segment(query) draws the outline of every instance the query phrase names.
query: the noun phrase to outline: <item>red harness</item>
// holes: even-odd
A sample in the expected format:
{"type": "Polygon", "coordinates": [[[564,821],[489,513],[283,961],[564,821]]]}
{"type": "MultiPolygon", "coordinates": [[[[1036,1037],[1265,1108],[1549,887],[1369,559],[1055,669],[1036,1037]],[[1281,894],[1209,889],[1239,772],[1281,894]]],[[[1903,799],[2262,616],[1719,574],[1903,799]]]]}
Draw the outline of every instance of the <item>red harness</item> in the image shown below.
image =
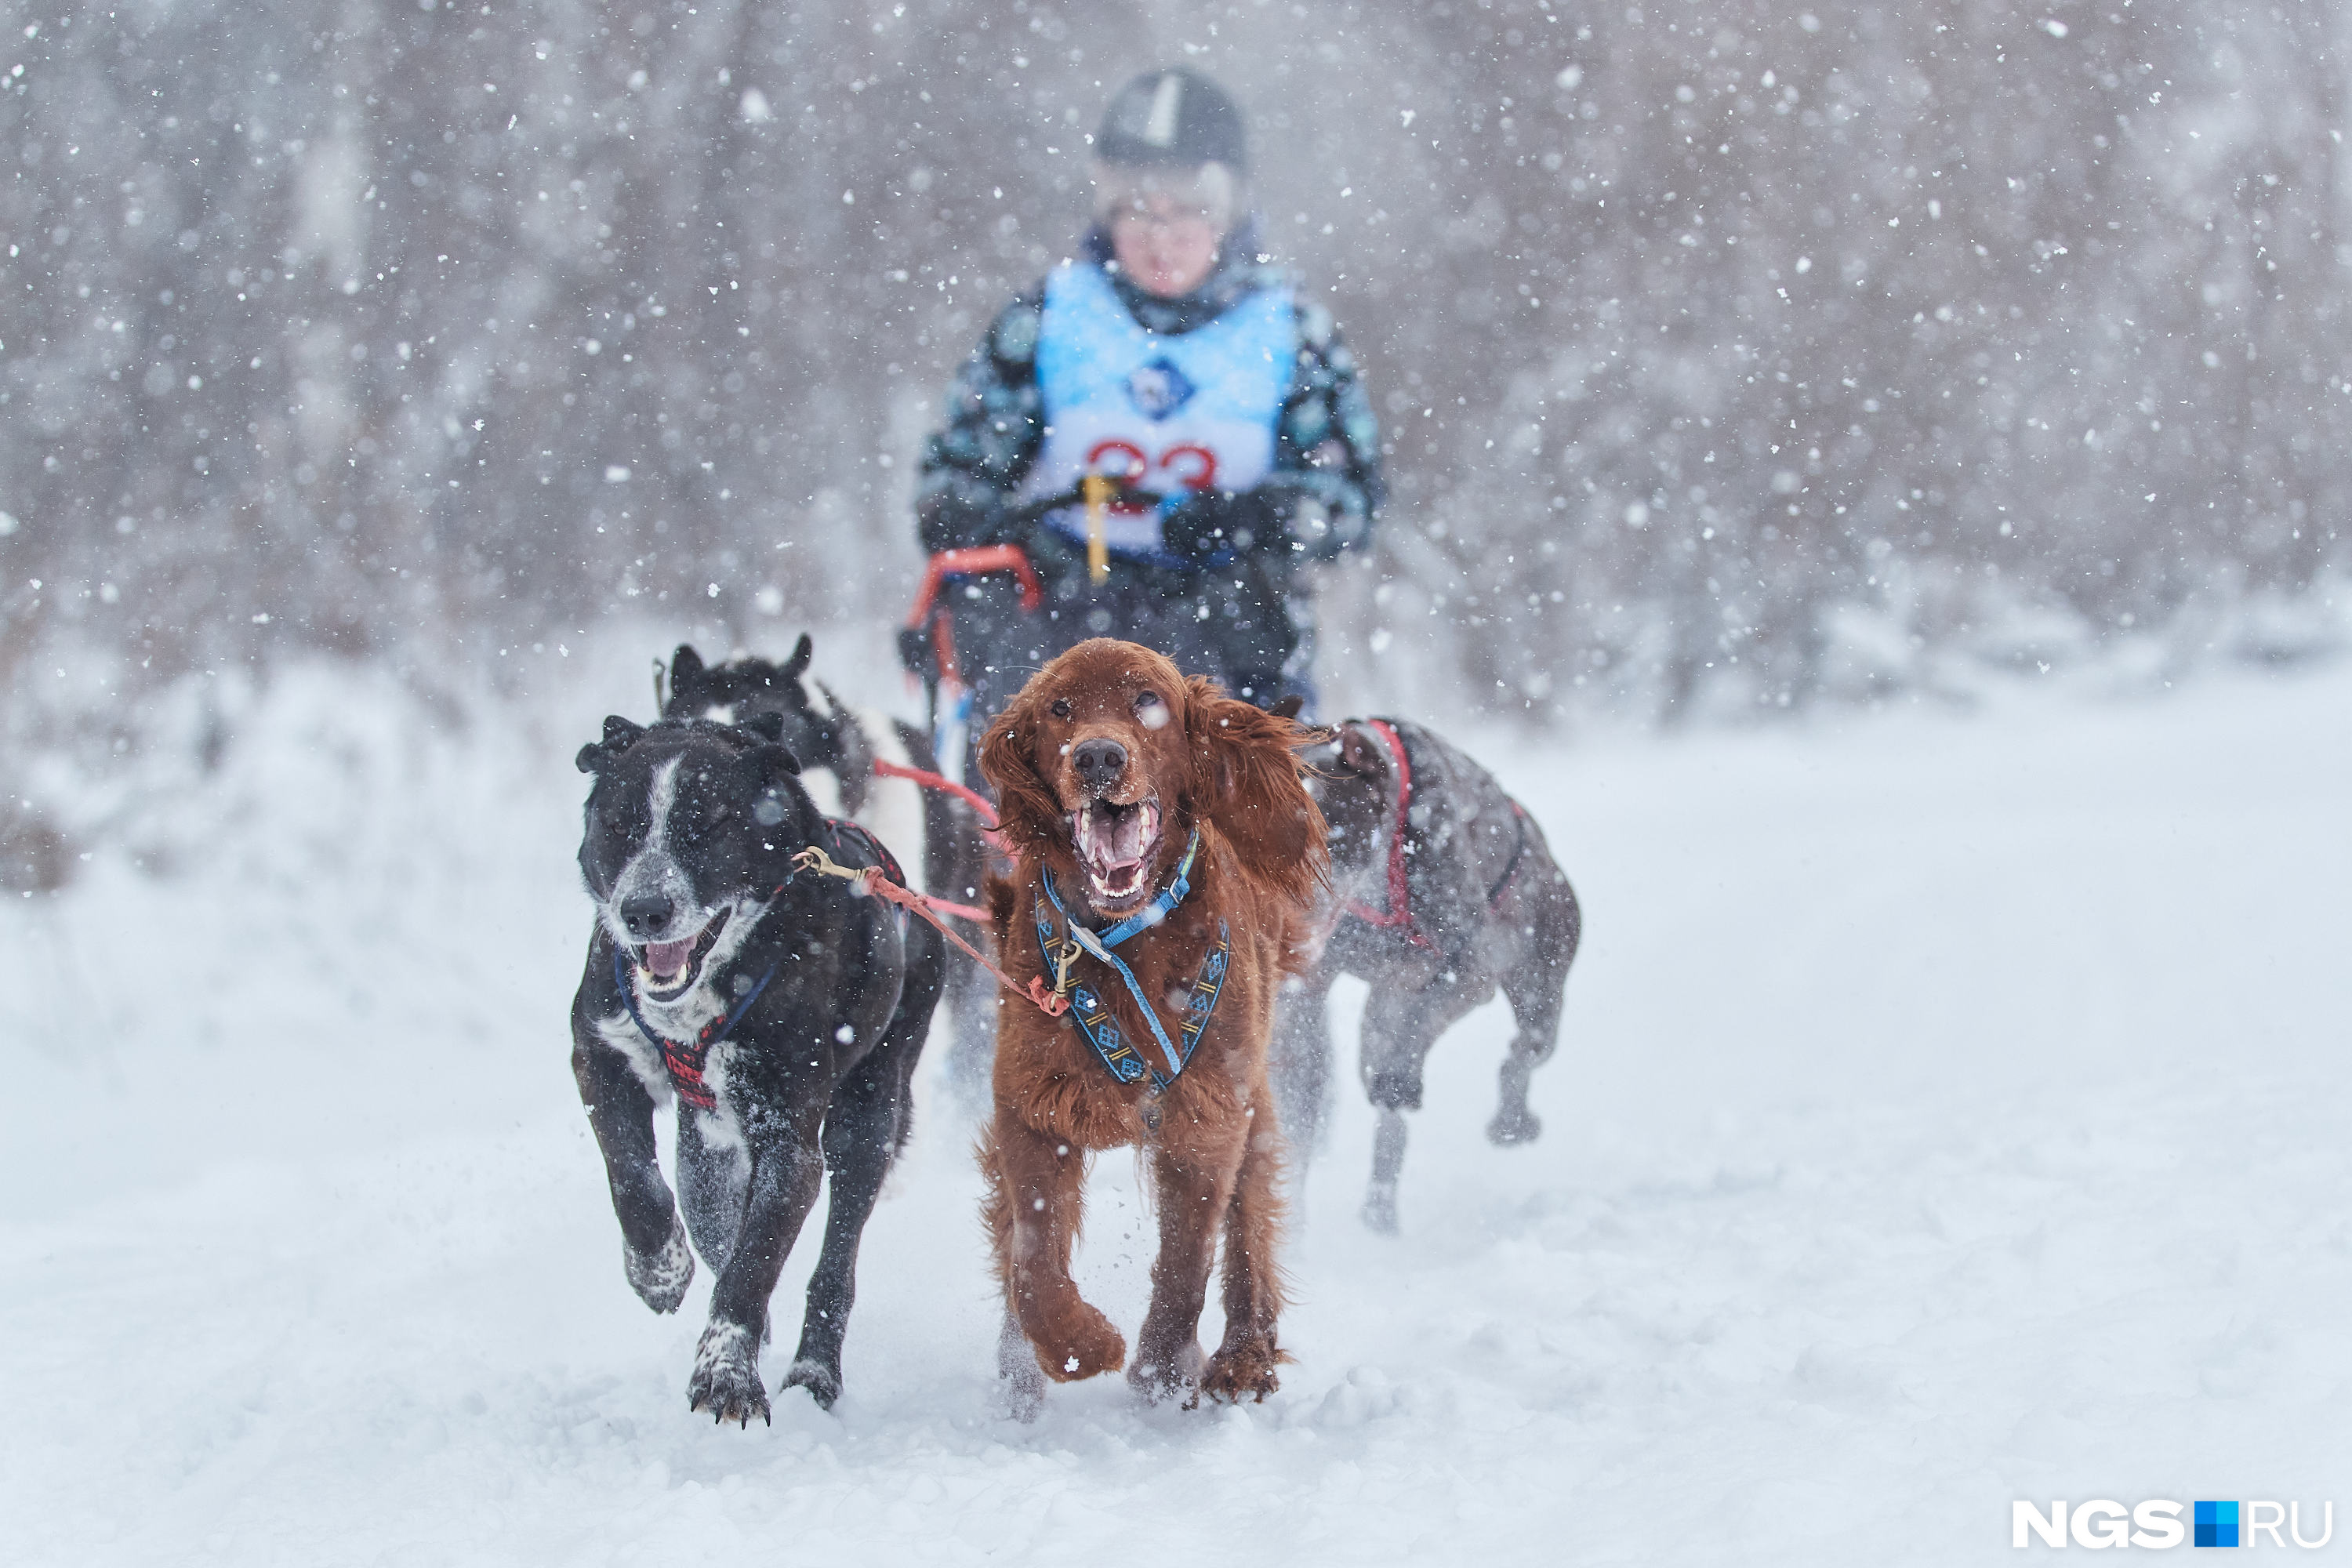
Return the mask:
{"type": "MultiPolygon", "coordinates": [[[[1353,900],[1343,904],[1345,913],[1377,928],[1403,928],[1411,943],[1432,952],[1442,952],[1412,919],[1405,864],[1404,838],[1412,793],[1412,765],[1401,738],[1390,723],[1378,718],[1359,721],[1381,738],[1392,759],[1399,777],[1399,791],[1391,833],[1387,867],[1385,910],[1377,910],[1353,900]]],[[[1497,906],[1514,881],[1527,847],[1525,813],[1516,801],[1510,801],[1517,837],[1513,854],[1503,874],[1488,894],[1488,904],[1497,906]]]]}
{"type": "Polygon", "coordinates": [[[1410,906],[1404,849],[1404,837],[1412,789],[1411,763],[1400,737],[1389,722],[1376,718],[1363,721],[1361,726],[1378,735],[1387,748],[1398,773],[1399,786],[1388,854],[1385,909],[1378,910],[1354,900],[1344,903],[1345,912],[1378,929],[1402,927],[1412,943],[1435,952],[1437,945],[1423,933],[1413,921],[1410,906]]]}
{"type": "Polygon", "coordinates": [[[656,1035],[669,1078],[679,1100],[698,1110],[707,1111],[716,1110],[717,1101],[705,1079],[703,1068],[715,1036],[724,1029],[730,1016],[723,1013],[704,1026],[691,1045],[656,1035]]]}

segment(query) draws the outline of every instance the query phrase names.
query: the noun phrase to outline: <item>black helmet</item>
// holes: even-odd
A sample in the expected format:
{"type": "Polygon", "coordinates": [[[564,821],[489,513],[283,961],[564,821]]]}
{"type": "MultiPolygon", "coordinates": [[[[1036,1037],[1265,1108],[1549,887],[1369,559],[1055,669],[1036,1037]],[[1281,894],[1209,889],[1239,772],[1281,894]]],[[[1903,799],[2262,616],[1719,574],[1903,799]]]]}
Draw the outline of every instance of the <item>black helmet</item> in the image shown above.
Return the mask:
{"type": "Polygon", "coordinates": [[[1233,99],[1212,79],[1185,67],[1173,67],[1139,75],[1125,85],[1109,103],[1091,153],[1097,161],[1108,164],[1130,166],[1223,164],[1237,177],[1247,174],[1246,135],[1242,113],[1233,99]]]}

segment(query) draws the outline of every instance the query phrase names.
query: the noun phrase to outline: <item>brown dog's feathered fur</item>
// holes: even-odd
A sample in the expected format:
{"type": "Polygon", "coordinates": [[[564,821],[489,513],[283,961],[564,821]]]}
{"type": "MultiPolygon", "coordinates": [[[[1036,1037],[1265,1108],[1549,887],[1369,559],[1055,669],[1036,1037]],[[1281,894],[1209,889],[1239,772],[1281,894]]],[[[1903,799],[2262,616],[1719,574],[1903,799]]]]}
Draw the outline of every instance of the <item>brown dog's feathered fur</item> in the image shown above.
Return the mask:
{"type": "MultiPolygon", "coordinates": [[[[1091,798],[1159,801],[1162,835],[1144,885],[1164,888],[1195,826],[1202,836],[1189,895],[1160,923],[1118,948],[1173,1037],[1182,1003],[1224,922],[1231,961],[1216,1010],[1186,1068],[1162,1094],[1148,1079],[1120,1085],[1065,1015],[1057,1019],[1016,998],[1003,1003],[994,1068],[995,1117],[980,1152],[989,1188],[985,1207],[1008,1307],[1008,1345],[1024,1338],[1045,1375],[1065,1382],[1121,1368],[1127,1350],[1119,1332],[1078,1294],[1070,1276],[1087,1156],[1095,1150],[1138,1144],[1148,1153],[1161,1233],[1150,1301],[1129,1380],[1152,1399],[1183,1388],[1216,1398],[1261,1397],[1276,1387],[1279,1205],[1274,1187],[1283,1147],[1267,1077],[1273,1004],[1327,878],[1323,819],[1303,785],[1297,753],[1313,735],[1133,644],[1095,638],[1054,659],[989,726],[979,763],[994,790],[1013,874],[989,888],[999,952],[1014,980],[1046,973],[1033,924],[1042,872],[1050,869],[1074,916],[1099,925],[1108,917],[1087,909],[1070,816],[1091,798]],[[1223,1232],[1225,1333],[1203,1369],[1195,1337],[1220,1229],[1223,1232]],[[1071,752],[1088,740],[1116,740],[1127,759],[1116,780],[1081,783],[1071,752]]],[[[1095,958],[1077,961],[1129,1038],[1147,1045],[1153,1037],[1124,984],[1095,958]]]]}

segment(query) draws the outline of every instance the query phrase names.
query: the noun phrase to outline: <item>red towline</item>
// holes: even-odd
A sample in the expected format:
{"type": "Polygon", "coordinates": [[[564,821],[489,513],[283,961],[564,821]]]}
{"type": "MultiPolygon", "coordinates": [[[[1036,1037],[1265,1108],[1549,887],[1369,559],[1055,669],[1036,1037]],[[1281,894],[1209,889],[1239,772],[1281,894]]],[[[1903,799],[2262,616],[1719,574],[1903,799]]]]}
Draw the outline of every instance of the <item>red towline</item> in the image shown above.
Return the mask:
{"type": "MultiPolygon", "coordinates": [[[[971,789],[932,772],[914,768],[877,758],[872,768],[877,776],[904,779],[924,788],[952,794],[970,804],[983,822],[983,836],[992,848],[1001,850],[996,813],[989,802],[971,789]]],[[[932,908],[984,925],[991,918],[985,910],[922,894],[918,896],[932,908]]]]}
{"type": "Polygon", "coordinates": [[[1027,999],[1050,1016],[1057,1016],[1070,1006],[1067,999],[1048,988],[1042,976],[1033,977],[1024,986],[944,923],[933,910],[944,910],[983,921],[986,915],[916,892],[892,880],[883,868],[845,868],[832,861],[822,847],[813,845],[793,858],[796,868],[850,880],[868,896],[877,897],[911,911],[939,930],[944,937],[980,963],[1009,994],[1027,999]]]}
{"type": "MultiPolygon", "coordinates": [[[[992,848],[1001,850],[996,813],[992,805],[977,793],[938,773],[899,764],[877,758],[872,767],[877,776],[905,779],[925,788],[950,793],[970,803],[983,823],[983,837],[992,848]]],[[[985,925],[990,918],[987,911],[972,906],[953,902],[926,894],[914,895],[934,909],[985,925]]]]}
{"type": "Polygon", "coordinates": [[[975,791],[936,773],[914,768],[878,758],[873,763],[873,772],[879,776],[904,779],[926,788],[950,793],[966,801],[981,817],[984,828],[992,836],[999,826],[996,812],[991,804],[975,791]]]}

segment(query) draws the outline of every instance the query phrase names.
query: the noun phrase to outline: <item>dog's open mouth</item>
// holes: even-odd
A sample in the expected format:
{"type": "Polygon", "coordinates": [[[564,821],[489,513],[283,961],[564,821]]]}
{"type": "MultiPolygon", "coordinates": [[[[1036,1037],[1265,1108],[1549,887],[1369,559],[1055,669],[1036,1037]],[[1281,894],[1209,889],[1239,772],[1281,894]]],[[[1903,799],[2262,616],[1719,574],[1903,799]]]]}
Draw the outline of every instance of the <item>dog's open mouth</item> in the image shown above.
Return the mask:
{"type": "Polygon", "coordinates": [[[731,906],[722,906],[698,935],[686,940],[646,944],[637,953],[637,966],[646,982],[645,991],[648,1000],[668,1001],[684,993],[697,979],[704,962],[731,914],[731,906]]]}
{"type": "Polygon", "coordinates": [[[1074,845],[1086,879],[1088,901],[1097,909],[1110,913],[1141,901],[1150,890],[1150,867],[1161,845],[1161,809],[1156,797],[1122,805],[1097,797],[1071,815],[1074,845]]]}

